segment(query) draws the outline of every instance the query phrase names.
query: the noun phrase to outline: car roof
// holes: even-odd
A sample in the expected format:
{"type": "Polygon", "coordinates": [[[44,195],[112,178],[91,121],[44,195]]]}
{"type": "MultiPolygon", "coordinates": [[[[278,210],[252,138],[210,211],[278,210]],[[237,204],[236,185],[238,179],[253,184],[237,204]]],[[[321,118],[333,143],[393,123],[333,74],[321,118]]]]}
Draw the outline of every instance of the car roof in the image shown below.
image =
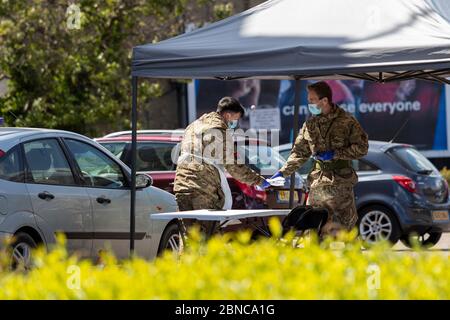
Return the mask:
{"type": "Polygon", "coordinates": [[[46,133],[65,134],[80,136],[81,137],[86,138],[86,137],[76,133],[68,131],[54,129],[36,128],[9,127],[4,127],[0,128],[0,139],[6,139],[17,138],[35,135],[36,134],[46,133]]]}
{"type": "MultiPolygon", "coordinates": [[[[168,132],[172,132],[175,134],[168,134],[158,130],[145,130],[137,134],[137,142],[144,142],[148,141],[153,142],[181,142],[183,138],[184,131],[178,130],[172,130],[174,131],[167,130],[168,132]]],[[[132,138],[131,134],[127,131],[116,133],[109,134],[101,138],[94,139],[95,141],[100,143],[111,142],[131,142],[132,138]]],[[[245,138],[245,140],[250,142],[257,143],[265,142],[269,145],[268,141],[261,139],[243,136],[239,135],[234,136],[236,142],[241,138],[245,138]]]]}
{"type": "Polygon", "coordinates": [[[50,132],[57,131],[59,130],[50,129],[34,128],[14,127],[1,127],[0,130],[0,135],[6,135],[20,133],[24,133],[43,132],[50,132]]]}
{"type": "MultiPolygon", "coordinates": [[[[163,129],[159,130],[137,130],[137,134],[138,136],[143,135],[163,135],[161,136],[173,135],[182,136],[184,133],[184,129],[168,130],[163,129]]],[[[131,136],[132,132],[133,131],[127,130],[129,131],[121,131],[108,134],[101,138],[111,138],[125,136],[131,136]]]]}
{"type": "Polygon", "coordinates": [[[369,148],[373,149],[377,149],[384,152],[385,151],[386,151],[389,149],[397,147],[414,147],[410,144],[398,143],[389,142],[385,141],[369,140],[369,148]]]}
{"type": "Polygon", "coordinates": [[[93,142],[91,138],[73,132],[53,129],[35,128],[6,127],[2,127],[0,130],[0,136],[1,150],[5,152],[19,143],[23,139],[45,138],[58,137],[74,138],[89,142],[93,142]]]}
{"type": "MultiPolygon", "coordinates": [[[[140,142],[150,141],[151,142],[177,142],[175,143],[181,142],[181,141],[183,137],[182,136],[160,135],[154,135],[156,136],[148,135],[138,135],[137,137],[137,141],[140,142]]],[[[129,135],[123,135],[125,136],[108,137],[98,138],[94,139],[95,141],[100,143],[111,142],[131,142],[133,136],[129,135]]]]}

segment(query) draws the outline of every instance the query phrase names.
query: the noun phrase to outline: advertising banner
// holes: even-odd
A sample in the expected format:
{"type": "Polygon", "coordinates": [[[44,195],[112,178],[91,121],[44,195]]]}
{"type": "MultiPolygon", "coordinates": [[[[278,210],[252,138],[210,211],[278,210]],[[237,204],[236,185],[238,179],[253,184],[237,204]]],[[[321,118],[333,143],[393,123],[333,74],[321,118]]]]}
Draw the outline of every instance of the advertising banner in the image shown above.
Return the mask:
{"type": "MultiPolygon", "coordinates": [[[[450,104],[450,90],[448,86],[427,81],[411,80],[381,84],[362,80],[330,80],[326,82],[332,87],[334,102],[357,118],[372,140],[390,141],[395,137],[395,142],[412,144],[429,157],[437,157],[450,156],[448,141],[449,133],[447,108],[450,104]]],[[[240,121],[240,127],[244,129],[280,129],[280,144],[291,142],[293,138],[292,125],[292,120],[294,113],[294,99],[295,81],[287,80],[251,80],[222,81],[216,80],[197,80],[192,83],[190,90],[190,121],[204,113],[215,110],[218,100],[224,96],[232,96],[240,100],[246,109],[246,116],[240,121]]],[[[300,127],[310,116],[307,106],[307,85],[314,81],[301,81],[300,127]]]]}

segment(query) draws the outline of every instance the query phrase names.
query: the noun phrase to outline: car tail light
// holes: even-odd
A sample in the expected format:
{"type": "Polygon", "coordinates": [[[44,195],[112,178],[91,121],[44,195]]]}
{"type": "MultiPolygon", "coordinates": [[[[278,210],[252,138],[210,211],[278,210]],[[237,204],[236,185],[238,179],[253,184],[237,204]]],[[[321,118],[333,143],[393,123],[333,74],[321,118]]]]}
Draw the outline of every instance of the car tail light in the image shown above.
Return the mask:
{"type": "Polygon", "coordinates": [[[267,195],[265,191],[259,191],[257,190],[253,187],[235,180],[236,185],[237,185],[242,192],[249,197],[259,199],[263,201],[266,201],[267,199],[267,195]]]}
{"type": "Polygon", "coordinates": [[[2,158],[6,153],[2,150],[0,148],[0,158],[2,158]]]}
{"type": "Polygon", "coordinates": [[[411,178],[403,176],[393,176],[394,181],[395,181],[404,188],[408,191],[412,193],[417,193],[416,184],[411,178]]]}

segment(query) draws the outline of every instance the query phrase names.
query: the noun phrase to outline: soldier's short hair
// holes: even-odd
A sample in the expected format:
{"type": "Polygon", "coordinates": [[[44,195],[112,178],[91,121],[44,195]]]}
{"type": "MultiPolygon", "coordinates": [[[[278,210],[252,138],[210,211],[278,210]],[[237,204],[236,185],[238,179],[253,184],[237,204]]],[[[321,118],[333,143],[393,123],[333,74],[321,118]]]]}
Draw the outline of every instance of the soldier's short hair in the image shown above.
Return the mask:
{"type": "Polygon", "coordinates": [[[245,113],[245,109],[244,108],[238,100],[232,97],[224,97],[218,102],[217,111],[220,113],[228,111],[230,112],[239,113],[240,113],[242,117],[245,113]]]}
{"type": "Polygon", "coordinates": [[[329,103],[333,103],[332,96],[332,91],[330,86],[324,81],[321,81],[308,85],[308,90],[314,91],[319,97],[320,99],[327,98],[328,98],[329,103]]]}

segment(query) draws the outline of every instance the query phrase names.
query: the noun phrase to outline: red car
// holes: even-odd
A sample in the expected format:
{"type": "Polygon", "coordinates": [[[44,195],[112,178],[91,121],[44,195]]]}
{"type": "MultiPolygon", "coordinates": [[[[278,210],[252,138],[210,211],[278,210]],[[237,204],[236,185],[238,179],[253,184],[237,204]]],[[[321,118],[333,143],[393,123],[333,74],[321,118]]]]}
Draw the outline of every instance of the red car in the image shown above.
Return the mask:
{"type": "MultiPolygon", "coordinates": [[[[173,184],[175,177],[176,166],[172,161],[172,150],[183,138],[183,130],[170,130],[164,131],[144,130],[138,131],[137,142],[137,172],[149,174],[153,179],[153,185],[169,192],[173,193],[173,184]]],[[[271,208],[283,209],[289,207],[289,179],[284,187],[263,191],[258,191],[253,187],[240,182],[227,173],[228,180],[233,197],[233,209],[248,209],[271,208]]],[[[245,157],[245,163],[253,169],[267,177],[277,171],[285,162],[284,158],[270,146],[259,145],[260,140],[246,138],[245,146],[237,146],[238,155],[245,157]],[[257,155],[264,151],[273,160],[271,164],[264,164],[258,159],[249,159],[249,155],[257,155]],[[250,152],[251,148],[258,148],[258,150],[250,152]]],[[[131,132],[117,132],[95,140],[128,165],[131,163],[131,132]]],[[[306,199],[305,193],[303,192],[300,174],[296,179],[296,202],[304,203],[306,199]]]]}

